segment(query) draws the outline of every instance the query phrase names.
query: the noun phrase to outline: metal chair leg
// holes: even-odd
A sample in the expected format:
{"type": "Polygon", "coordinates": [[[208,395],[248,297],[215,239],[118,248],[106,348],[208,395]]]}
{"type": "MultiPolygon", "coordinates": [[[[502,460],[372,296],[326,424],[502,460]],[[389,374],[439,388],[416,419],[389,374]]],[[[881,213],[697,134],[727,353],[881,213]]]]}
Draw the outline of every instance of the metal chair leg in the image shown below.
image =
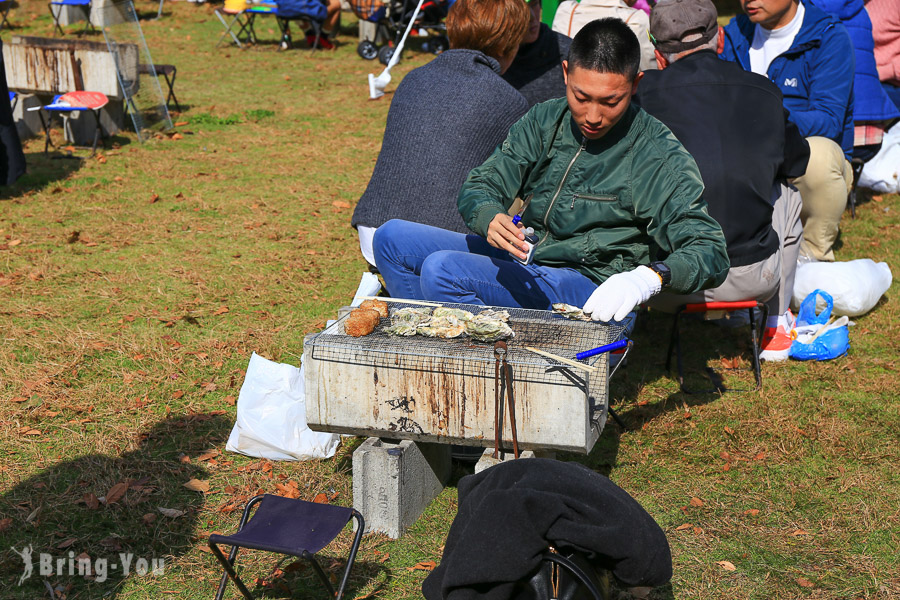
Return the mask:
{"type": "Polygon", "coordinates": [[[100,110],[92,110],[95,119],[95,123],[96,127],[92,147],[92,152],[91,156],[94,156],[96,154],[96,150],[101,133],[100,110]]]}

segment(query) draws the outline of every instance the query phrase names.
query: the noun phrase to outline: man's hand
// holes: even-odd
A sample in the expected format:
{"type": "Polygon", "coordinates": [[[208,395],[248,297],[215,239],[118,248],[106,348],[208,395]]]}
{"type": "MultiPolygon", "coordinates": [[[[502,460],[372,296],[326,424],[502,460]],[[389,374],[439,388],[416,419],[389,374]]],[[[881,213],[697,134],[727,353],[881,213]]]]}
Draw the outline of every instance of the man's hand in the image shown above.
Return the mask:
{"type": "Polygon", "coordinates": [[[660,276],[647,266],[640,266],[632,271],[614,274],[610,277],[593,292],[583,308],[583,312],[590,315],[593,320],[607,322],[611,320],[621,321],[638,305],[645,302],[660,291],[662,287],[662,282],[660,276]]]}
{"type": "Polygon", "coordinates": [[[524,260],[527,258],[528,247],[524,242],[525,237],[518,226],[514,224],[511,217],[503,213],[498,213],[492,220],[489,225],[486,239],[489,244],[494,247],[514,254],[524,260]]]}

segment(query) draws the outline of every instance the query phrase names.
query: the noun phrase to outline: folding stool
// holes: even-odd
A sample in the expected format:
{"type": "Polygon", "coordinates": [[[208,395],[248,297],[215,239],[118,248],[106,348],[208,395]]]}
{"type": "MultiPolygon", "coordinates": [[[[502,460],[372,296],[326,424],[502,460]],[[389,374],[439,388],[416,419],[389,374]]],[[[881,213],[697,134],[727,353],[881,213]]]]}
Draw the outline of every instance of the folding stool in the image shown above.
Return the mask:
{"type": "Polygon", "coordinates": [[[166,100],[166,106],[170,108],[170,102],[174,102],[176,109],[180,112],[182,110],[174,92],[174,85],[177,74],[177,70],[174,65],[164,64],[154,64],[153,72],[148,64],[139,64],[139,73],[148,75],[155,74],[158,78],[161,74],[163,76],[168,88],[168,94],[166,100]]]}
{"type": "Polygon", "coordinates": [[[333,600],[341,600],[351,571],[365,526],[362,515],[355,509],[326,504],[321,504],[271,495],[260,495],[251,499],[245,507],[237,533],[230,536],[214,534],[209,537],[209,547],[225,569],[215,599],[222,600],[229,577],[247,600],[253,600],[253,596],[236,573],[234,566],[238,551],[241,547],[300,557],[309,562],[333,600]],[[357,530],[337,592],[316,560],[314,555],[336,538],[351,519],[356,519],[357,530]],[[231,545],[232,549],[227,559],[217,544],[231,545]],[[258,509],[248,521],[251,509],[258,504],[258,509]]]}
{"type": "Polygon", "coordinates": [[[50,121],[54,113],[90,111],[94,115],[96,127],[92,147],[92,156],[95,152],[101,134],[100,111],[108,102],[108,98],[100,92],[92,92],[78,91],[55,96],[49,105],[35,107],[28,110],[37,110],[45,133],[45,148],[43,152],[47,153],[49,146],[53,145],[50,136],[50,121]],[[46,120],[42,111],[48,111],[48,116],[46,120]]]}
{"type": "MultiPolygon", "coordinates": [[[[678,380],[681,390],[686,393],[718,393],[729,391],[713,378],[714,372],[709,374],[715,388],[709,390],[691,391],[684,386],[684,379],[679,325],[681,314],[686,313],[704,313],[712,311],[718,311],[731,312],[745,309],[749,310],[751,334],[752,358],[752,367],[755,377],[756,386],[753,391],[758,391],[761,387],[761,373],[759,353],[760,341],[767,317],[767,308],[765,304],[756,300],[745,301],[690,303],[679,307],[674,316],[673,325],[667,354],[666,371],[670,370],[672,354],[674,349],[677,358],[678,380]],[[757,317],[755,310],[760,312],[760,322],[758,327],[756,321],[757,317]]],[[[751,391],[749,390],[729,390],[733,391],[751,391]]],[[[706,371],[713,371],[708,367],[706,371]]]]}
{"type": "Polygon", "coordinates": [[[91,0],[52,0],[49,4],[49,9],[54,22],[55,29],[59,32],[60,35],[66,35],[60,24],[59,20],[65,7],[72,6],[80,7],[85,13],[86,24],[84,29],[77,35],[82,35],[90,29],[93,34],[96,30],[91,20],[91,0]],[[59,9],[54,12],[54,6],[59,9]]]}

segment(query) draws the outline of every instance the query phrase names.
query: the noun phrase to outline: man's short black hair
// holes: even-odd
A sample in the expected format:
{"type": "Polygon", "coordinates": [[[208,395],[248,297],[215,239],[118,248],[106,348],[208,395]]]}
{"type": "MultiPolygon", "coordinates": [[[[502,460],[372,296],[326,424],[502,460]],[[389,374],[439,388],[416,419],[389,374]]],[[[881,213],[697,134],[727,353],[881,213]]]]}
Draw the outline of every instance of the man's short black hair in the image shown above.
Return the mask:
{"type": "Polygon", "coordinates": [[[621,19],[610,17],[592,21],[583,27],[575,36],[571,44],[567,59],[569,70],[575,67],[588,69],[599,72],[621,74],[633,82],[640,69],[641,51],[639,42],[633,31],[621,19]]]}

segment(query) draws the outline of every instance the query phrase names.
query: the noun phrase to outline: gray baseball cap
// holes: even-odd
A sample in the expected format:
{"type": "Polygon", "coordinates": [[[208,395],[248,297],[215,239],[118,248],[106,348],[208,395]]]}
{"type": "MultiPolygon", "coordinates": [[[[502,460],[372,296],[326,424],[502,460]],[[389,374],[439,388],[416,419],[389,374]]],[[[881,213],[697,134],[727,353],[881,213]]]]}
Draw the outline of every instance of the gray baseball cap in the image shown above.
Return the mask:
{"type": "Polygon", "coordinates": [[[717,11],[711,0],[661,0],[653,7],[650,17],[650,36],[659,52],[676,53],[692,49],[707,43],[718,32],[717,11]],[[681,42],[682,38],[691,33],[701,34],[700,38],[687,42],[681,42]]]}

